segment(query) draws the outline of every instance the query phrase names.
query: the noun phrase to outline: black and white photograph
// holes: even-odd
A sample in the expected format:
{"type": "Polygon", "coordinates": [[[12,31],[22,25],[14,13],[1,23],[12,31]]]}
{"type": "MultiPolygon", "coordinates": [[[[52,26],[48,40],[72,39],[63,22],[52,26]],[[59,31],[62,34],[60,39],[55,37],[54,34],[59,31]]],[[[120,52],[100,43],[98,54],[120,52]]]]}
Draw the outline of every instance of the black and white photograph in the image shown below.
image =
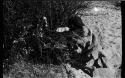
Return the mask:
{"type": "Polygon", "coordinates": [[[122,58],[122,16],[121,5],[122,1],[112,0],[105,1],[105,0],[75,0],[3,0],[3,27],[4,25],[3,33],[4,39],[2,47],[4,51],[2,56],[3,64],[2,66],[3,70],[3,78],[122,78],[121,74],[122,58]]]}

